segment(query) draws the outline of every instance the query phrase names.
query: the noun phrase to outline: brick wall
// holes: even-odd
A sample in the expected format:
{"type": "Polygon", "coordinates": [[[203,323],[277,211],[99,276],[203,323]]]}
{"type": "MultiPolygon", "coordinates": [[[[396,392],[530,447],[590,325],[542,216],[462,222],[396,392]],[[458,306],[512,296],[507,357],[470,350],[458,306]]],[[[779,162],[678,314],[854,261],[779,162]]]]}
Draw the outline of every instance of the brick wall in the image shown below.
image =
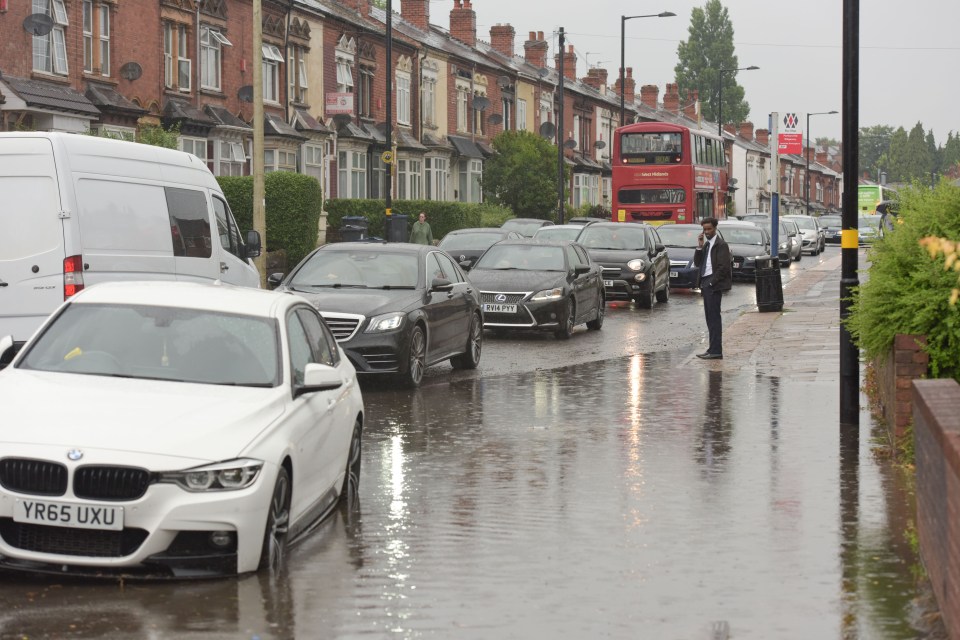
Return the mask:
{"type": "Polygon", "coordinates": [[[922,559],[930,579],[948,634],[952,638],[960,638],[960,386],[952,379],[918,380],[912,383],[912,396],[916,458],[917,525],[922,559]]]}
{"type": "Polygon", "coordinates": [[[921,349],[926,343],[926,338],[922,336],[899,334],[895,338],[893,348],[886,358],[874,363],[877,375],[878,395],[881,410],[891,438],[895,441],[904,435],[912,417],[912,405],[911,382],[927,374],[929,355],[921,349]]]}

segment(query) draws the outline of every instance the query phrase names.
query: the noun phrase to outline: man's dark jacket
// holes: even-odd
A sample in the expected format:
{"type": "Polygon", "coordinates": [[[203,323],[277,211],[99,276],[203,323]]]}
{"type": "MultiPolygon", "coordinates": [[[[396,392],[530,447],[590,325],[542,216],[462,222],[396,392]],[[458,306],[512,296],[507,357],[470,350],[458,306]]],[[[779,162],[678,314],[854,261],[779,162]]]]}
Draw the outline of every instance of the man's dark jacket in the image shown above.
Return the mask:
{"type": "MultiPolygon", "coordinates": [[[[732,287],[732,259],[729,247],[718,232],[715,237],[710,255],[713,276],[712,283],[713,288],[722,292],[729,292],[732,287]]],[[[694,256],[694,263],[698,268],[697,283],[699,287],[700,267],[703,261],[706,242],[705,247],[696,249],[694,256]]]]}

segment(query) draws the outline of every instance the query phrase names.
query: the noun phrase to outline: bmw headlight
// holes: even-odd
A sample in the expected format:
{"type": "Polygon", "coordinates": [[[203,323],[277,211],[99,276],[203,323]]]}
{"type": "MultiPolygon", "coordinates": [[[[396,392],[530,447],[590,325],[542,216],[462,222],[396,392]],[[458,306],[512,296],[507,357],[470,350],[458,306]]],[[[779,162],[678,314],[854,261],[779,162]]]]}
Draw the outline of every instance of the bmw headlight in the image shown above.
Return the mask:
{"type": "Polygon", "coordinates": [[[557,299],[563,297],[563,289],[558,287],[552,289],[539,291],[531,297],[531,301],[539,301],[557,299]]]}
{"type": "Polygon", "coordinates": [[[641,271],[645,269],[645,264],[643,260],[639,259],[628,261],[627,266],[631,271],[641,271]]]}
{"type": "Polygon", "coordinates": [[[194,468],[181,471],[163,472],[159,474],[159,483],[173,483],[190,492],[221,491],[240,490],[251,486],[256,479],[263,465],[263,461],[243,458],[194,468]]]}
{"type": "Polygon", "coordinates": [[[384,314],[372,318],[365,329],[365,333],[381,332],[395,330],[401,327],[405,314],[401,312],[394,312],[390,313],[384,314]]]}

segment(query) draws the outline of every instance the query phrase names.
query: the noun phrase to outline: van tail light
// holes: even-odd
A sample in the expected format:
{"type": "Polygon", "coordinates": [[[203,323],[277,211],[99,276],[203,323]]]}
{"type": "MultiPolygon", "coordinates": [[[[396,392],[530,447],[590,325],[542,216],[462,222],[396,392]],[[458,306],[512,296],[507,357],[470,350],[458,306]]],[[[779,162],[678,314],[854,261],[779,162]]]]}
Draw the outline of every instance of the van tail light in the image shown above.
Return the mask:
{"type": "Polygon", "coordinates": [[[63,262],[63,280],[64,300],[68,299],[77,293],[84,289],[82,256],[76,255],[65,258],[63,262]]]}

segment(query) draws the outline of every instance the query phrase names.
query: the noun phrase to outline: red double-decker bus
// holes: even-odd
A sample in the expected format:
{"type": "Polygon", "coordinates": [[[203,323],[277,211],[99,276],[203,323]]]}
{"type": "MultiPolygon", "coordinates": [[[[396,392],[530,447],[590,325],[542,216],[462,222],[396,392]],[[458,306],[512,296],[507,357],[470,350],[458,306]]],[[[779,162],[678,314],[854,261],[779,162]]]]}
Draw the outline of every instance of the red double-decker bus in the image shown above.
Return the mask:
{"type": "Polygon", "coordinates": [[[663,122],[643,122],[620,127],[614,133],[612,180],[613,199],[612,220],[622,222],[645,222],[656,225],[667,223],[696,223],[707,217],[725,218],[728,178],[722,140],[718,135],[704,130],[663,122]]]}

